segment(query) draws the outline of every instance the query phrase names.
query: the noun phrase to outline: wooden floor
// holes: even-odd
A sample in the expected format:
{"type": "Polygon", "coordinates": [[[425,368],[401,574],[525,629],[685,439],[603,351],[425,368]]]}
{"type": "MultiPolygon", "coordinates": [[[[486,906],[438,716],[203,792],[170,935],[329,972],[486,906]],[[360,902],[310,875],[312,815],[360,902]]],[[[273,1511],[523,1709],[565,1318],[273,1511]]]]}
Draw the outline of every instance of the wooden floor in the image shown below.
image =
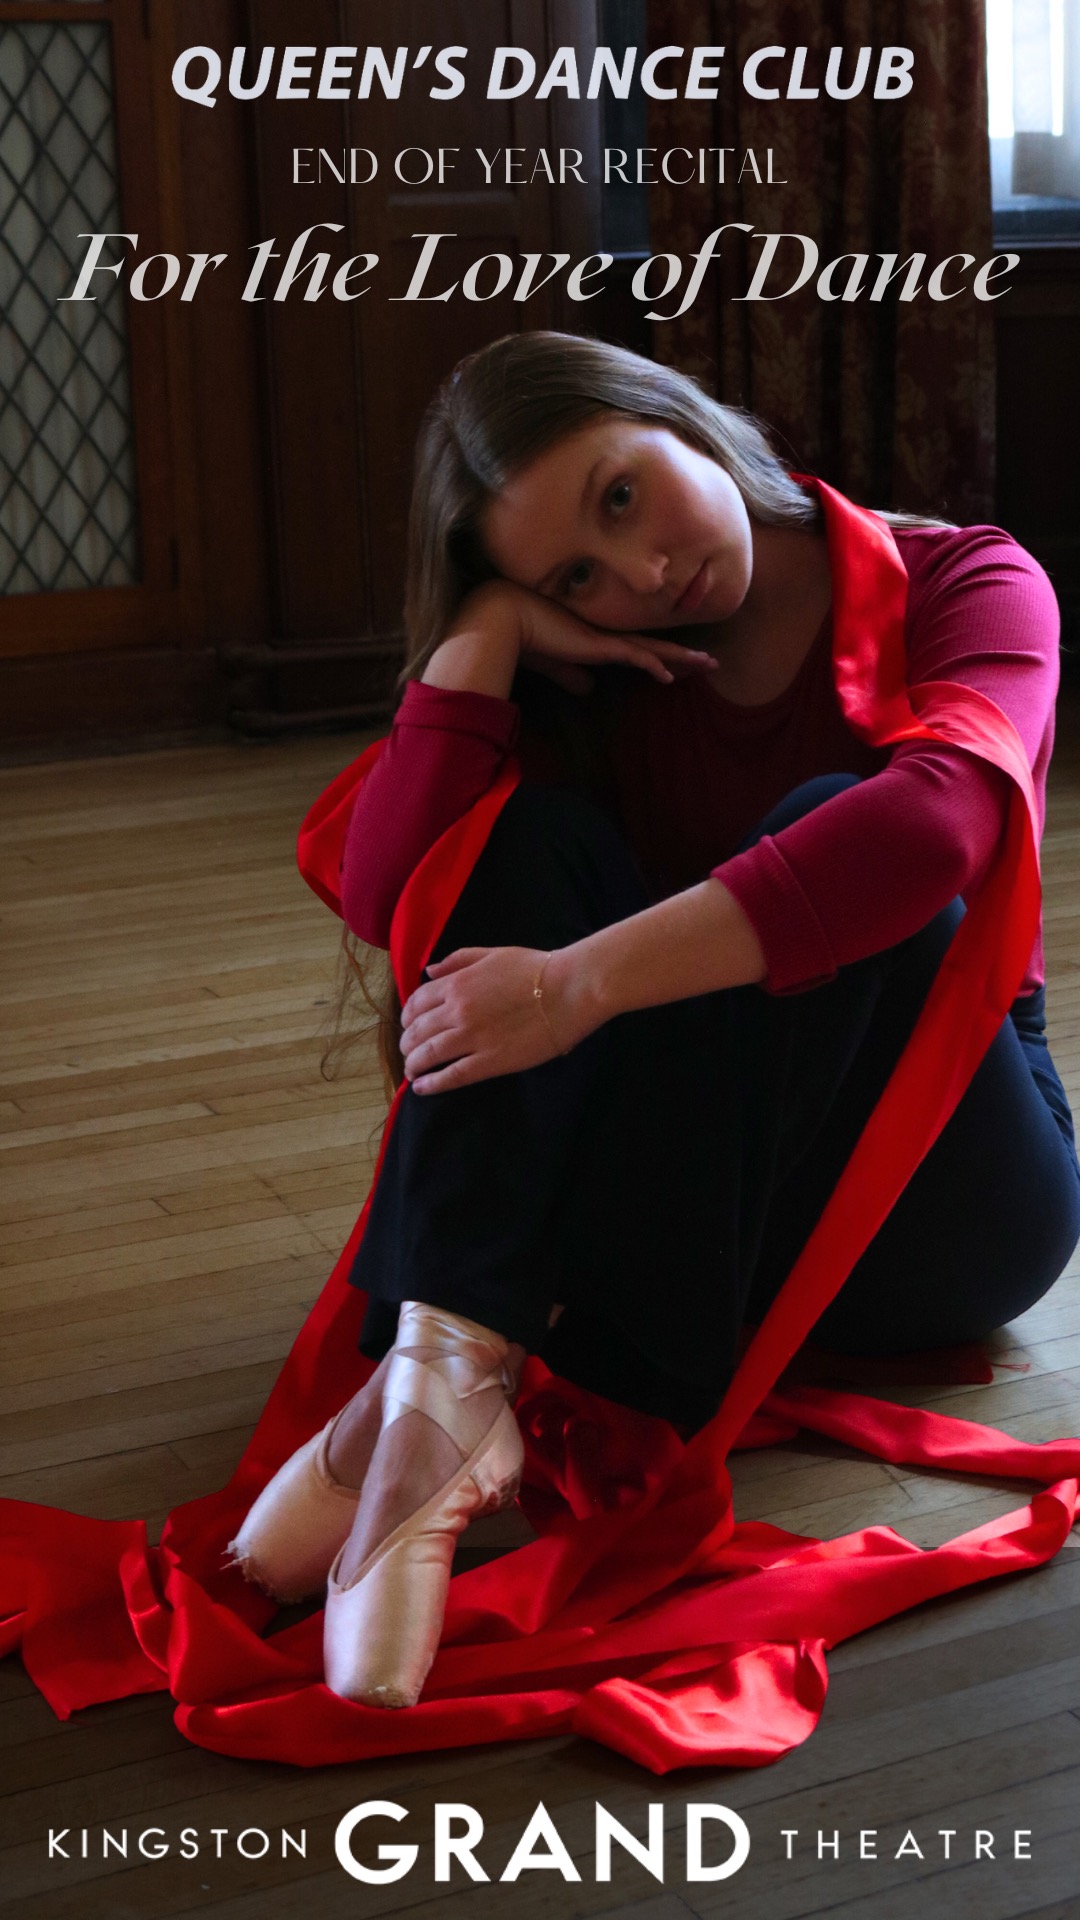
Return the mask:
{"type": "MultiPolygon", "coordinates": [[[[371,1143],[382,1113],[378,1076],[365,1052],[350,1075],[328,1085],[318,1071],[336,964],[335,924],[296,878],[292,841],[303,808],[357,746],[334,740],[185,751],[0,774],[0,919],[4,945],[0,1076],[0,1494],[159,1525],[169,1506],[220,1485],[238,1456],[290,1341],[353,1221],[369,1180],[371,1143]]],[[[1069,1546],[1049,1569],[925,1608],[837,1649],[824,1721],[811,1742],[770,1769],[650,1777],[602,1749],[569,1739],[317,1771],[231,1761],[186,1745],[162,1696],[138,1698],[57,1723],[13,1660],[0,1667],[0,1742],[7,1780],[0,1806],[0,1913],[4,1920],[151,1920],[209,1912],[224,1920],[419,1912],[424,1920],[634,1913],[638,1920],[840,1914],[847,1920],[1080,1914],[1080,1557],[1069,1546]],[[408,1827],[387,1837],[425,1841],[418,1869],[394,1885],[358,1886],[334,1862],[332,1830],[351,1805],[379,1797],[409,1809],[408,1827]],[[754,1837],[749,1864],[733,1882],[687,1883],[679,1835],[687,1799],[740,1808],[754,1837]],[[671,1854],[664,1886],[618,1850],[610,1884],[594,1881],[592,1825],[595,1800],[644,1835],[649,1801],[667,1803],[671,1854]],[[434,1884],[427,1847],[433,1801],[470,1803],[487,1824],[479,1853],[493,1884],[434,1884]],[[549,1871],[497,1882],[530,1813],[542,1799],[582,1871],[578,1886],[549,1871]],[[164,1828],[174,1848],[164,1860],[101,1861],[99,1827],[164,1828]],[[213,1858],[212,1828],[268,1830],[270,1859],[213,1858]],[[99,1858],[47,1861],[47,1830],[88,1827],[99,1858]],[[307,1830],[308,1858],[277,1859],[279,1828],[307,1830]],[[199,1828],[204,1850],[191,1862],[175,1851],[181,1827],[199,1828]],[[972,1861],[975,1828],[995,1832],[996,1861],[972,1861]],[[816,1831],[840,1832],[840,1859],[816,1859],[816,1831]],[[1033,1829],[1031,1862],[1011,1861],[1013,1829],[1033,1829]],[[877,1862],[858,1859],[860,1828],[878,1828],[877,1862]],[[894,1857],[909,1828],[926,1856],[894,1857]],[[957,1830],[944,1863],[940,1828],[957,1830]],[[782,1830],[799,1830],[788,1862],[782,1830]]],[[[1018,1489],[910,1473],[807,1442],[736,1461],[738,1513],[829,1535],[881,1520],[926,1546],[1018,1504],[1018,1489]]],[[[996,1356],[1027,1371],[1001,1369],[990,1387],[897,1389],[894,1396],[993,1422],[1032,1442],[1080,1432],[1080,1278],[1076,1266],[1047,1300],[1001,1335],[996,1356]]],[[[1047,926],[1054,1049],[1080,1108],[1080,709],[1063,724],[1046,845],[1047,926]]]]}

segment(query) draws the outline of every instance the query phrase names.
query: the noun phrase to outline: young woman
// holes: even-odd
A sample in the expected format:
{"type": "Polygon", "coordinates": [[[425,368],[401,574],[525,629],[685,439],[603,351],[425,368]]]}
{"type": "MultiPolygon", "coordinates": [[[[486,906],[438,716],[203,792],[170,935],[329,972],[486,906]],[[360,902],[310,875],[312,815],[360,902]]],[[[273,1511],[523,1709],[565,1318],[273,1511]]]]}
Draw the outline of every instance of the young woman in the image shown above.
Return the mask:
{"type": "MultiPolygon", "coordinates": [[[[233,1544],[247,1575],[287,1599],[329,1582],[325,1637],[327,1683],[346,1697],[394,1707],[415,1702],[437,1647],[454,1540],[471,1519],[513,1497],[522,1447],[509,1403],[525,1353],[611,1399],[696,1429],[714,1413],[734,1372],[743,1324],[760,1320],[806,1241],[910,1035],[945,951],[1003,836],[1010,781],[980,754],[935,738],[870,745],[839,696],[832,613],[842,592],[847,623],[877,619],[836,495],[789,475],[752,419],[708,400],[686,377],[601,343],[546,333],[502,339],[461,364],[436,397],[420,435],[411,521],[407,609],[409,679],[390,739],[357,795],[341,870],[343,913],[360,940],[385,948],[401,891],[440,835],[491,789],[513,750],[522,771],[454,905],[424,980],[400,1012],[400,1057],[409,1086],[393,1128],[353,1277],[369,1294],[362,1349],[382,1362],[366,1387],[269,1483],[233,1544]]],[[[1069,1108],[1046,1049],[1041,944],[1036,940],[1021,992],[949,1121],[819,1324],[816,1339],[842,1353],[888,1353],[975,1340],[1028,1307],[1055,1282],[1080,1235],[1080,1180],[1069,1108]]],[[[1057,676],[1057,607],[1039,566],[1000,531],[865,514],[862,541],[893,541],[908,578],[904,638],[910,699],[947,682],[1001,709],[1023,742],[1041,824],[1057,676]]]]}

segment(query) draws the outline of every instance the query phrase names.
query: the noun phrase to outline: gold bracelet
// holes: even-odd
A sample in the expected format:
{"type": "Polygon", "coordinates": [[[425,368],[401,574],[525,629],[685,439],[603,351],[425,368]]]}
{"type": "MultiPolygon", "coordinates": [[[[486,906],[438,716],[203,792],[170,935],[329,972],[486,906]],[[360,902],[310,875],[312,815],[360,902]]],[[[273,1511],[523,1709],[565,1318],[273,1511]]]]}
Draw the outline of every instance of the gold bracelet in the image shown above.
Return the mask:
{"type": "Polygon", "coordinates": [[[540,1013],[544,1020],[551,1038],[560,1056],[564,1057],[572,1050],[562,1048],[544,1003],[543,990],[543,977],[545,970],[553,955],[550,951],[544,958],[534,981],[532,992],[540,1013]]]}

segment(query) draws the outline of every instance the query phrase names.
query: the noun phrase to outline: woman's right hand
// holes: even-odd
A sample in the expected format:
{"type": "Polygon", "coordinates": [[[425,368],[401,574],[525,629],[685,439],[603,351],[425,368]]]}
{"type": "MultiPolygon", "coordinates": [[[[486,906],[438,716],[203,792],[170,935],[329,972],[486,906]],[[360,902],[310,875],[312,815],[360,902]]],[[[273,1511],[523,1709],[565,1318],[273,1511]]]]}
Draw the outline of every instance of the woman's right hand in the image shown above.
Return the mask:
{"type": "Polygon", "coordinates": [[[690,672],[709,670],[717,664],[710,654],[650,635],[622,633],[594,627],[547,598],[503,580],[493,580],[472,591],[457,611],[446,639],[432,657],[423,679],[435,684],[508,695],[517,664],[545,674],[572,693],[584,695],[591,691],[595,667],[613,664],[635,667],[665,684],[690,672]]]}

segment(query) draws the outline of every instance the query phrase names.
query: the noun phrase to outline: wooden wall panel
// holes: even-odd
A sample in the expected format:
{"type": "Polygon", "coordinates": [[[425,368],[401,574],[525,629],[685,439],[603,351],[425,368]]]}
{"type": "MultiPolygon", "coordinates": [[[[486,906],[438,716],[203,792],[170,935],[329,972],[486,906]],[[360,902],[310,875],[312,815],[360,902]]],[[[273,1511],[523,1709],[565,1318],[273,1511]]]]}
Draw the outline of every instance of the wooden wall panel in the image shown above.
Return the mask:
{"type": "MultiPolygon", "coordinates": [[[[466,89],[457,100],[431,100],[429,88],[441,84],[431,60],[406,74],[400,99],[388,100],[377,85],[366,101],[287,103],[264,99],[256,110],[260,233],[293,233],[318,220],[342,222],[345,234],[313,236],[312,247],[325,246],[335,261],[376,252],[372,290],[353,303],[269,303],[259,311],[266,338],[267,392],[272,448],[278,619],[274,639],[292,644],[355,637],[363,676],[363,640],[383,641],[400,630],[405,527],[414,439],[423,408],[438,381],[462,355],[506,330],[576,323],[556,285],[522,305],[505,296],[472,304],[459,295],[447,303],[403,300],[422,246],[415,234],[444,232],[430,289],[454,283],[480,254],[566,247],[569,230],[578,254],[599,243],[596,187],[490,189],[478,153],[520,145],[530,157],[543,145],[589,145],[581,130],[596,122],[596,114],[533,102],[486,101],[484,83],[497,44],[531,45],[542,61],[554,27],[544,0],[503,0],[484,9],[436,0],[405,0],[380,38],[389,61],[396,47],[468,45],[466,89]],[[293,184],[292,153],[297,146],[327,152],[342,173],[352,148],[374,150],[379,174],[370,184],[339,185],[327,166],[315,185],[293,184]],[[406,148],[434,150],[459,148],[445,183],[412,186],[395,177],[394,158],[406,148]]],[[[370,7],[357,0],[317,0],[304,21],[311,43],[366,46],[372,35],[370,7]]],[[[293,10],[286,0],[252,0],[253,37],[282,45],[293,10]]],[[[279,704],[294,698],[299,674],[277,675],[267,697],[279,704]]],[[[573,38],[587,44],[592,7],[578,7],[573,38]]],[[[314,691],[299,711],[317,707],[314,691]]]]}
{"type": "Polygon", "coordinates": [[[216,650],[210,645],[165,648],[129,647],[118,649],[100,648],[81,657],[77,664],[56,653],[8,661],[2,670],[7,761],[83,757],[89,753],[179,743],[224,732],[235,693],[222,673],[216,650]]]}
{"type": "MultiPolygon", "coordinates": [[[[274,602],[273,633],[291,638],[349,636],[365,631],[370,620],[361,532],[364,510],[362,453],[358,442],[353,375],[354,310],[326,293],[314,302],[303,297],[308,282],[301,282],[286,301],[265,300],[256,310],[264,347],[264,392],[270,456],[274,602]]],[[[348,229],[351,189],[326,176],[322,184],[302,188],[291,183],[292,148],[347,145],[347,103],[283,100],[266,95],[247,109],[256,148],[256,203],[253,239],[277,238],[280,258],[272,262],[264,280],[269,295],[295,237],[310,225],[327,221],[348,229]]],[[[254,47],[295,43],[299,24],[294,0],[251,0],[246,40],[254,47]]],[[[308,0],[301,25],[305,45],[340,44],[345,38],[337,0],[308,0]]],[[[343,234],[314,234],[306,252],[327,251],[336,265],[352,250],[342,245],[343,234]]]]}
{"type": "MultiPolygon", "coordinates": [[[[198,644],[233,644],[265,635],[269,618],[268,461],[257,311],[240,300],[252,243],[254,168],[252,132],[246,107],[224,96],[213,111],[169,109],[176,126],[169,200],[185,247],[227,253],[228,263],[204,281],[198,297],[181,316],[177,356],[186,359],[191,415],[189,482],[196,500],[198,559],[202,593],[196,632],[198,644]]],[[[243,0],[171,0],[170,29],[160,35],[160,94],[172,103],[168,71],[178,47],[197,44],[231,45],[242,41],[245,33],[243,0]]],[[[184,553],[183,568],[195,568],[195,558],[184,553]]]]}

